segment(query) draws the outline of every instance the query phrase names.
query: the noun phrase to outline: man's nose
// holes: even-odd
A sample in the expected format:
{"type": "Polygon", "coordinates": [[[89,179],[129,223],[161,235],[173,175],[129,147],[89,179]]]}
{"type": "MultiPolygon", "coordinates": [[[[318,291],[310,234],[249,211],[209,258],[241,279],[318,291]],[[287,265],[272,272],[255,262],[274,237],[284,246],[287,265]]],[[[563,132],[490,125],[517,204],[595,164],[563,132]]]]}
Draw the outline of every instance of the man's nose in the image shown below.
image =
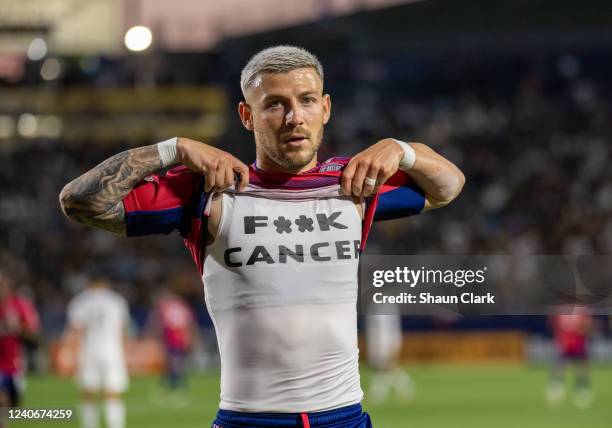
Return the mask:
{"type": "Polygon", "coordinates": [[[289,105],[289,108],[286,114],[286,125],[294,127],[298,126],[303,124],[303,112],[299,103],[293,103],[289,105]]]}

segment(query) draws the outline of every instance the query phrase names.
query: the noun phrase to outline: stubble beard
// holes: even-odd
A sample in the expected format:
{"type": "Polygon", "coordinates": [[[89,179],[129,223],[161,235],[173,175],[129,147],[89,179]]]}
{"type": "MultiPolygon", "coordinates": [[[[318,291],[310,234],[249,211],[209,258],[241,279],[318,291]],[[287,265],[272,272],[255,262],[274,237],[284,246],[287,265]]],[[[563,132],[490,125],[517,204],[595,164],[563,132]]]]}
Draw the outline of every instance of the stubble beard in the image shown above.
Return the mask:
{"type": "Polygon", "coordinates": [[[313,143],[306,151],[302,150],[299,157],[291,157],[286,155],[286,153],[292,153],[283,151],[279,145],[275,142],[270,143],[267,135],[261,132],[255,131],[255,138],[257,143],[257,147],[261,149],[266,157],[281,167],[289,170],[302,168],[310,163],[316,156],[322,142],[323,132],[323,127],[321,127],[315,141],[309,140],[313,143]]]}

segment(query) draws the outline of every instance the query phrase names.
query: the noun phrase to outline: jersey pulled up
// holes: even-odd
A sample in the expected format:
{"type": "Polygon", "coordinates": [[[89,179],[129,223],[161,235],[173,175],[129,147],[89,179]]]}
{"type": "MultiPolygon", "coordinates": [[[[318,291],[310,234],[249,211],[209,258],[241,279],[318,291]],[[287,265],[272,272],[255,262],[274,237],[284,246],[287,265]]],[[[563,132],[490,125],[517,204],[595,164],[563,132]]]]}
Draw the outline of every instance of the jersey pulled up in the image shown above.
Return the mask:
{"type": "Polygon", "coordinates": [[[147,177],[124,198],[127,236],[139,236],[178,231],[203,278],[208,309],[215,324],[221,355],[221,409],[248,412],[308,412],[328,410],[359,402],[363,396],[359,383],[356,314],[358,254],[373,222],[419,214],[425,203],[424,193],[405,172],[399,171],[386,182],[375,196],[366,200],[363,223],[352,201],[339,195],[341,175],[350,158],[331,158],[308,171],[295,175],[260,170],[252,164],[249,168],[249,184],[246,193],[223,193],[223,210],[218,235],[212,245],[206,246],[208,205],[212,196],[205,191],[203,176],[182,166],[147,177]]]}
{"type": "Polygon", "coordinates": [[[328,410],[361,402],[363,395],[359,380],[356,313],[358,262],[362,222],[354,203],[349,197],[338,197],[307,200],[277,200],[248,195],[222,194],[222,214],[217,235],[213,243],[207,247],[203,275],[207,305],[215,326],[221,355],[221,409],[245,412],[307,412],[328,410]]]}

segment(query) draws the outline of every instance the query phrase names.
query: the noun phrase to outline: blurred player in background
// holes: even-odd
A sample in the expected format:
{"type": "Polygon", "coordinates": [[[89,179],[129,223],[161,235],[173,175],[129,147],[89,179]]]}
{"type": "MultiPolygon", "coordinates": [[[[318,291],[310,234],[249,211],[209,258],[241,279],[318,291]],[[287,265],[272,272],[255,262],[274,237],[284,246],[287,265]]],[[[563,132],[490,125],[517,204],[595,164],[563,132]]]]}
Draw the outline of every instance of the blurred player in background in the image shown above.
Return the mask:
{"type": "Polygon", "coordinates": [[[359,255],[373,221],[407,216],[447,205],[460,193],[465,179],[457,167],[425,145],[385,138],[354,156],[318,162],[317,154],[331,111],[331,97],[323,92],[323,69],[317,58],[303,49],[285,45],[263,50],[252,58],[242,71],[241,86],[245,99],[237,106],[243,126],[255,136],[256,162],[249,167],[230,154],[212,146],[185,138],[174,138],[159,144],[132,149],[111,157],[65,186],[59,197],[65,214],[77,222],[130,236],[179,231],[202,275],[208,309],[215,324],[221,357],[221,401],[214,427],[263,426],[343,427],[362,428],[371,426],[369,415],[362,410],[357,341],[357,283],[359,255]],[[184,165],[165,174],[154,174],[177,162],[184,165]]]}
{"type": "Polygon", "coordinates": [[[151,324],[152,328],[161,338],[166,354],[166,365],[165,380],[172,393],[186,388],[186,379],[185,375],[187,359],[192,348],[195,335],[194,329],[195,325],[195,320],[191,309],[181,296],[175,293],[168,287],[159,295],[153,311],[151,324]]]}
{"type": "Polygon", "coordinates": [[[594,320],[587,308],[576,307],[571,314],[557,314],[550,317],[549,322],[551,327],[558,356],[546,391],[547,400],[551,406],[559,406],[566,397],[566,373],[568,366],[573,366],[575,373],[574,393],[573,400],[576,407],[583,408],[589,407],[594,399],[590,379],[588,341],[590,336],[594,329],[594,320]]]}
{"type": "Polygon", "coordinates": [[[118,293],[112,290],[109,283],[100,277],[95,277],[86,289],[75,296],[68,305],[67,314],[68,328],[64,339],[78,347],[78,365],[76,375],[76,380],[81,393],[81,419],[83,428],[97,428],[99,423],[98,404],[98,394],[103,392],[104,402],[104,411],[107,428],[123,428],[125,424],[125,410],[121,395],[127,389],[128,379],[124,347],[129,319],[129,312],[126,300],[118,293]]]}
{"type": "Polygon", "coordinates": [[[25,386],[26,360],[23,347],[23,340],[35,341],[39,330],[39,318],[33,303],[28,299],[15,293],[15,281],[13,273],[7,268],[0,265],[0,406],[9,406],[14,407],[20,405],[25,386]]]}
{"type": "Polygon", "coordinates": [[[401,400],[409,401],[414,398],[415,390],[413,382],[409,375],[399,367],[400,357],[403,341],[401,318],[400,314],[382,314],[380,315],[368,315],[365,320],[366,324],[367,356],[368,362],[374,371],[368,392],[368,397],[374,404],[379,404],[385,401],[393,390],[401,400]]]}

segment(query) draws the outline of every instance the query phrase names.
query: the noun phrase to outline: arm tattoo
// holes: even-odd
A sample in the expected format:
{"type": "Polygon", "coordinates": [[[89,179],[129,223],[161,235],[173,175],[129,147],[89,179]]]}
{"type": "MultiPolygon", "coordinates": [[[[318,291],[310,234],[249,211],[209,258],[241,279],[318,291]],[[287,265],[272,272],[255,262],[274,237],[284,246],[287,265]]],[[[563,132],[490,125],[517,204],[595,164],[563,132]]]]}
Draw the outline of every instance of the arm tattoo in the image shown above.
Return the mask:
{"type": "Polygon", "coordinates": [[[72,220],[90,226],[100,228],[116,233],[125,234],[126,230],[125,221],[125,212],[122,201],[125,196],[146,176],[162,168],[162,163],[160,159],[156,145],[152,145],[128,150],[111,157],[66,185],[60,195],[60,201],[64,214],[72,220]]]}

